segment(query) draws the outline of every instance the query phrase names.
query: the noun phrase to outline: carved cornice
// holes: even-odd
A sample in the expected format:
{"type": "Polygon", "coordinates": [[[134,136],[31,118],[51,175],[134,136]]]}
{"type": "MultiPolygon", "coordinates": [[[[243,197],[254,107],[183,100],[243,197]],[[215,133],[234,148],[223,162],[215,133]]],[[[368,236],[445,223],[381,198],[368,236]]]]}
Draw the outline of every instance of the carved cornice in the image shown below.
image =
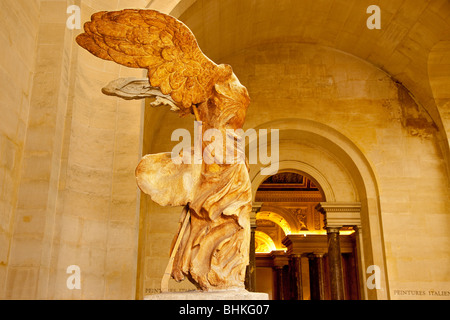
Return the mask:
{"type": "Polygon", "coordinates": [[[260,211],[263,204],[263,202],[253,202],[252,205],[252,212],[256,214],[257,213],[260,211]]]}
{"type": "Polygon", "coordinates": [[[273,262],[273,266],[278,267],[276,266],[281,267],[289,264],[289,258],[284,251],[281,250],[271,251],[271,257],[273,262]]]}
{"type": "Polygon", "coordinates": [[[346,226],[354,226],[361,227],[361,219],[360,215],[361,207],[361,203],[357,202],[321,202],[314,208],[326,216],[324,220],[326,228],[333,228],[331,227],[340,228],[346,226]]]}
{"type": "MultiPolygon", "coordinates": [[[[275,250],[269,253],[255,253],[256,261],[256,266],[261,267],[279,267],[288,264],[290,256],[306,256],[309,254],[313,254],[321,257],[328,253],[328,244],[327,235],[309,235],[305,236],[301,235],[287,235],[281,242],[287,247],[287,251],[279,250],[275,250]]],[[[354,237],[350,235],[340,235],[340,249],[341,253],[350,253],[354,251],[354,237]]]]}
{"type": "Polygon", "coordinates": [[[321,192],[313,191],[266,191],[258,190],[256,196],[256,200],[263,202],[318,202],[324,199],[320,193],[321,192]]]}
{"type": "MultiPolygon", "coordinates": [[[[304,254],[309,253],[326,254],[328,251],[328,241],[326,235],[287,235],[282,241],[283,245],[287,246],[287,255],[296,254],[304,254]]],[[[352,252],[353,248],[352,236],[342,236],[341,234],[340,239],[341,253],[347,253],[352,252]]]]}
{"type": "Polygon", "coordinates": [[[361,203],[359,202],[320,202],[316,207],[317,210],[325,214],[325,213],[332,212],[360,212],[361,208],[361,203]]]}
{"type": "Polygon", "coordinates": [[[256,228],[256,214],[260,211],[263,204],[262,202],[253,202],[252,205],[252,211],[250,214],[250,222],[251,228],[256,228]]]}

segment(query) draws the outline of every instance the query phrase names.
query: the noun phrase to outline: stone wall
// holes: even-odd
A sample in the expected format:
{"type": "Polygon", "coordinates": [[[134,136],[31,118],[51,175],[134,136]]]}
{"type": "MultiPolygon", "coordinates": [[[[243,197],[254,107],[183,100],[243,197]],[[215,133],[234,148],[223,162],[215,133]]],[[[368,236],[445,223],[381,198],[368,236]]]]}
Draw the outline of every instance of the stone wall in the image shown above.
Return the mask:
{"type": "Polygon", "coordinates": [[[66,27],[67,7],[72,4],[80,5],[83,23],[96,11],[146,6],[147,1],[129,1],[101,2],[56,0],[35,2],[21,1],[12,3],[2,12],[5,16],[5,46],[10,45],[12,49],[2,60],[2,68],[8,68],[5,88],[12,87],[8,91],[17,95],[17,87],[23,92],[1,108],[6,117],[2,119],[1,129],[2,165],[1,172],[9,177],[2,180],[2,194],[1,255],[0,278],[3,297],[17,299],[134,299],[135,293],[138,231],[137,192],[134,176],[134,169],[140,158],[142,101],[128,102],[102,95],[101,88],[116,77],[143,76],[142,70],[130,69],[98,59],[76,45],[75,37],[81,30],[70,30],[66,27]],[[66,283],[68,277],[67,268],[71,265],[78,265],[81,270],[81,290],[69,290],[66,283]]]}
{"type": "MultiPolygon", "coordinates": [[[[9,267],[18,264],[10,256],[18,203],[21,172],[24,155],[29,114],[32,104],[32,96],[33,80],[35,76],[35,62],[37,54],[37,44],[39,25],[39,16],[40,0],[24,0],[14,1],[7,0],[0,3],[0,45],[2,49],[0,55],[0,85],[2,89],[2,98],[0,102],[0,300],[7,295],[8,289],[6,282],[9,267]]],[[[22,292],[26,292],[29,278],[35,278],[37,274],[35,270],[24,271],[16,281],[22,292]]]]}

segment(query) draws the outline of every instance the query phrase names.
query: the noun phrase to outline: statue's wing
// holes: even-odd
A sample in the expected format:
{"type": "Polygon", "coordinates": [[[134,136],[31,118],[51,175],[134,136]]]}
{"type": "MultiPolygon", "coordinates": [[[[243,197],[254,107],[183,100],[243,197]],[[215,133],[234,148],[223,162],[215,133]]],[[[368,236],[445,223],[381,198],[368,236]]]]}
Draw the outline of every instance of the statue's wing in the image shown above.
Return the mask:
{"type": "Polygon", "coordinates": [[[106,95],[115,96],[120,97],[126,100],[149,98],[154,98],[154,101],[150,102],[150,105],[154,107],[162,105],[166,105],[170,106],[171,110],[175,112],[181,110],[180,109],[173,100],[170,95],[165,95],[157,88],[151,87],[147,79],[139,79],[129,77],[131,78],[120,78],[110,82],[107,86],[102,89],[102,92],[106,95]]]}
{"type": "Polygon", "coordinates": [[[96,56],[106,60],[110,60],[128,67],[147,69],[150,85],[160,89],[164,95],[170,95],[173,100],[180,108],[182,113],[190,112],[191,105],[203,102],[211,95],[214,85],[219,78],[229,76],[232,71],[223,65],[218,66],[202,53],[193,34],[186,25],[172,17],[153,10],[143,10],[127,9],[122,11],[108,12],[99,12],[92,15],[91,22],[87,22],[84,27],[85,32],[77,37],[77,43],[96,56]]]}

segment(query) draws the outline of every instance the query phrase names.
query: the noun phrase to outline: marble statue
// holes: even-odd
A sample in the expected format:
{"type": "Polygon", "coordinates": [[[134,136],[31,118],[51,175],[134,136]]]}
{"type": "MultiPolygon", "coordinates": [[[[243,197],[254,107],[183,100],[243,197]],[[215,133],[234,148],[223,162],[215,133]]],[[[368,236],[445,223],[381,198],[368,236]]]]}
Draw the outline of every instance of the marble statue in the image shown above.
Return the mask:
{"type": "MultiPolygon", "coordinates": [[[[97,12],[84,27],[85,32],[76,38],[78,44],[99,58],[112,61],[128,67],[148,69],[148,79],[117,79],[103,89],[103,93],[129,99],[155,97],[154,105],[166,104],[181,116],[194,115],[196,120],[202,123],[201,130],[218,129],[226,138],[220,154],[226,154],[226,145],[240,143],[238,135],[228,133],[243,127],[250,99],[246,88],[242,86],[229,65],[217,65],[202,53],[192,32],[180,20],[153,10],[142,10],[129,9],[115,12],[97,12]]],[[[160,289],[167,292],[169,276],[178,281],[188,278],[199,290],[208,291],[244,288],[245,273],[249,260],[251,196],[251,185],[246,162],[202,161],[195,163],[176,163],[172,160],[171,152],[144,156],[136,169],[136,177],[139,188],[161,206],[183,206],[178,232],[172,244],[171,258],[160,289]]],[[[235,161],[243,155],[233,154],[235,161]]],[[[212,152],[213,161],[219,152],[212,152]]],[[[202,152],[208,145],[202,142],[202,152]]]]}

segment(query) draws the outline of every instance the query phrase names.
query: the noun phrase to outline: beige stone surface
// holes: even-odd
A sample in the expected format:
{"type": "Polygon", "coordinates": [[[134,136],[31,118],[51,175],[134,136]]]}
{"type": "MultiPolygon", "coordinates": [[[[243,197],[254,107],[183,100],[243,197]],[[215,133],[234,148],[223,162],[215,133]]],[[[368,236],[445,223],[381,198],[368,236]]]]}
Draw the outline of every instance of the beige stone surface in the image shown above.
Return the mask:
{"type": "MultiPolygon", "coordinates": [[[[135,283],[137,247],[137,228],[136,202],[138,198],[133,173],[139,157],[141,103],[121,104],[101,95],[101,87],[114,77],[126,76],[129,71],[96,64],[74,49],[74,37],[79,31],[66,29],[67,11],[70,1],[2,1],[1,38],[3,48],[1,61],[3,88],[12,94],[2,98],[0,134],[1,225],[0,232],[0,298],[25,299],[44,299],[97,298],[132,299],[135,295],[135,283]],[[81,290],[70,290],[66,287],[67,267],[73,264],[79,265],[83,273],[81,290]],[[96,86],[88,79],[91,72],[96,76],[96,86]]],[[[129,1],[96,3],[81,1],[82,19],[86,19],[95,10],[92,6],[116,8],[132,6],[143,7],[147,1],[129,1]]],[[[127,75],[140,77],[140,73],[127,75]]]]}
{"type": "MultiPolygon", "coordinates": [[[[22,244],[26,247],[33,244],[30,235],[39,234],[39,227],[27,230],[27,235],[22,234],[21,244],[14,241],[17,232],[15,226],[17,222],[23,222],[22,218],[31,219],[29,215],[23,213],[18,207],[18,203],[20,196],[20,181],[22,165],[26,165],[24,158],[27,130],[32,104],[31,100],[33,87],[34,72],[36,65],[39,23],[39,17],[40,1],[3,1],[0,5],[2,16],[0,20],[0,43],[2,47],[0,58],[1,63],[0,70],[1,75],[0,80],[1,86],[5,91],[0,103],[0,238],[0,299],[9,296],[12,290],[12,286],[8,284],[7,278],[13,276],[21,283],[24,294],[30,296],[27,292],[35,290],[38,273],[39,253],[27,258],[27,249],[20,249],[25,256],[18,260],[15,266],[10,253],[18,246],[22,244]],[[22,268],[14,273],[10,271],[19,264],[22,268]],[[21,28],[15,28],[16,23],[21,28]]],[[[36,197],[45,196],[45,192],[35,190],[34,194],[30,193],[30,205],[40,205],[36,197]]],[[[40,167],[45,165],[47,158],[43,155],[35,158],[40,167]]],[[[42,216],[42,212],[34,211],[38,221],[42,216]]],[[[48,170],[40,176],[48,179],[48,170]]],[[[37,182],[35,186],[40,189],[41,184],[37,182]]]]}

